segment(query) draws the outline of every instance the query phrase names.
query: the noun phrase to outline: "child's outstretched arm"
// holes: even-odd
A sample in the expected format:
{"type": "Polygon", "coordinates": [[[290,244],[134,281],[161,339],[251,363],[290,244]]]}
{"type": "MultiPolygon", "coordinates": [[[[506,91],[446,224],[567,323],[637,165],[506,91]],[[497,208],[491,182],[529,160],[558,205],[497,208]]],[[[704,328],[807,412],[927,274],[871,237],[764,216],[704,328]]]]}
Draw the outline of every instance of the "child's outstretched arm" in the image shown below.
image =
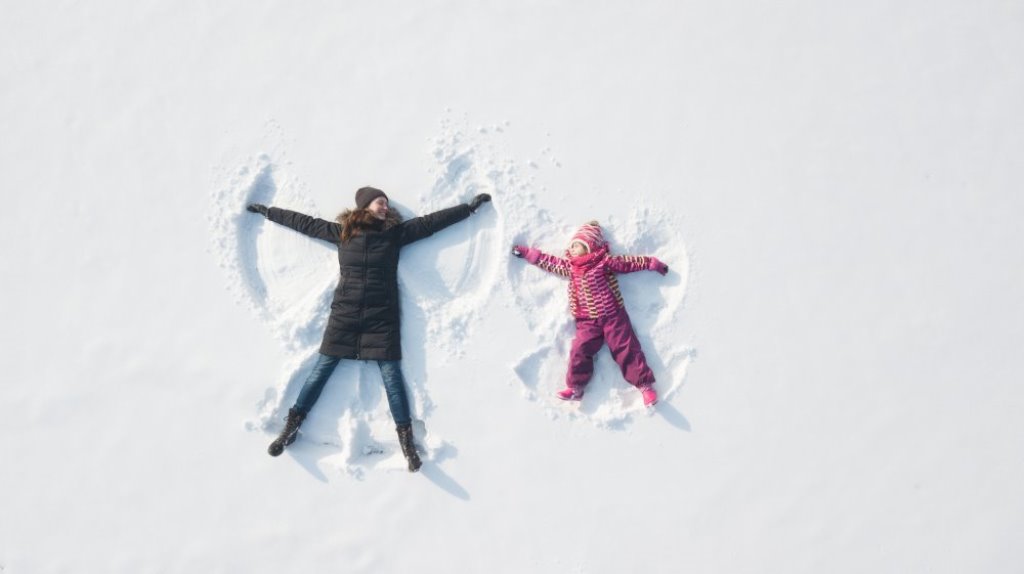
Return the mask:
{"type": "Polygon", "coordinates": [[[570,277],[570,268],[568,260],[544,253],[537,249],[532,248],[525,246],[517,245],[513,247],[512,253],[514,256],[522,258],[544,270],[561,276],[570,277]]]}
{"type": "Polygon", "coordinates": [[[617,273],[628,273],[647,270],[655,271],[662,275],[668,274],[668,266],[655,257],[648,256],[622,255],[608,257],[607,262],[608,268],[617,273]]]}

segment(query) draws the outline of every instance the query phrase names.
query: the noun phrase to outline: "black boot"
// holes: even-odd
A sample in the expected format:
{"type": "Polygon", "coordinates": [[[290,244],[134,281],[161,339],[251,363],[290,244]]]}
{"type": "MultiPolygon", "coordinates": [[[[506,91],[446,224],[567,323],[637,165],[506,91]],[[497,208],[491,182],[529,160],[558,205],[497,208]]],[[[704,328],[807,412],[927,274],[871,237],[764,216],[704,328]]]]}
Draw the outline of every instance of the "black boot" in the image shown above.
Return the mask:
{"type": "Polygon", "coordinates": [[[289,411],[284,428],[280,434],[268,447],[268,453],[272,456],[279,456],[287,446],[295,442],[299,428],[307,414],[298,411],[293,407],[289,411]]]}
{"type": "Polygon", "coordinates": [[[415,447],[413,439],[413,434],[411,424],[404,424],[396,427],[398,434],[401,447],[404,455],[408,462],[408,468],[410,472],[416,472],[421,466],[421,462],[415,447]]]}

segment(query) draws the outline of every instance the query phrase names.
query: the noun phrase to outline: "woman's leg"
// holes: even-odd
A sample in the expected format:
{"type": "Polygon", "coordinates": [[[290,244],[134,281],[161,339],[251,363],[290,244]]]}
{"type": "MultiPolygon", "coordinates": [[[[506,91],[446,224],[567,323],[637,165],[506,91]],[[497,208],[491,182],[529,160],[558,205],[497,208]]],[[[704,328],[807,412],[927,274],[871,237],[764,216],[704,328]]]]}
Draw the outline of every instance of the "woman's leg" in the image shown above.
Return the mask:
{"type": "Polygon", "coordinates": [[[395,423],[400,426],[411,424],[411,416],[409,403],[400,361],[382,361],[378,362],[390,410],[395,423]]]}
{"type": "Polygon", "coordinates": [[[268,451],[271,456],[279,456],[285,448],[295,442],[299,428],[309,412],[319,397],[326,383],[336,366],[340,362],[340,358],[320,354],[303,387],[295,404],[289,411],[285,426],[279,435],[268,447],[268,451]]]}
{"type": "Polygon", "coordinates": [[[318,399],[327,381],[341,359],[338,357],[333,357],[320,354],[317,361],[307,378],[300,392],[294,407],[297,411],[307,415],[318,399]]]}
{"type": "Polygon", "coordinates": [[[382,360],[378,362],[392,416],[395,422],[401,448],[407,462],[409,472],[416,472],[422,464],[415,447],[411,421],[409,402],[403,376],[401,370],[400,361],[386,361],[382,360]]]}

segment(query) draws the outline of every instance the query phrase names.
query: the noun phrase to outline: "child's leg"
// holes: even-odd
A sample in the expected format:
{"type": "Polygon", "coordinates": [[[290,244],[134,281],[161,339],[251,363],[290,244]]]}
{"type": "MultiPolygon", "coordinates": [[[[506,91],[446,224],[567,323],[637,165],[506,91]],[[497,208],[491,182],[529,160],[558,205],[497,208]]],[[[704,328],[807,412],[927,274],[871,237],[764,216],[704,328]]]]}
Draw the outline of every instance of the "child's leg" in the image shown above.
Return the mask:
{"type": "Polygon", "coordinates": [[[648,364],[640,343],[632,326],[626,310],[622,308],[615,316],[609,318],[605,324],[604,334],[609,346],[610,351],[614,359],[619,366],[626,381],[637,387],[649,386],[655,382],[654,375],[648,364]]]}
{"type": "Polygon", "coordinates": [[[572,388],[583,388],[592,378],[594,365],[593,360],[594,356],[604,344],[604,330],[597,320],[587,319],[576,319],[576,332],[570,353],[569,366],[566,378],[566,386],[572,388]]]}
{"type": "Polygon", "coordinates": [[[340,358],[319,354],[317,361],[307,378],[295,404],[294,408],[306,415],[318,399],[328,379],[341,359],[340,358]]]}
{"type": "Polygon", "coordinates": [[[393,419],[398,426],[411,424],[411,417],[409,403],[400,361],[391,361],[379,360],[378,364],[384,385],[389,406],[393,419]]]}

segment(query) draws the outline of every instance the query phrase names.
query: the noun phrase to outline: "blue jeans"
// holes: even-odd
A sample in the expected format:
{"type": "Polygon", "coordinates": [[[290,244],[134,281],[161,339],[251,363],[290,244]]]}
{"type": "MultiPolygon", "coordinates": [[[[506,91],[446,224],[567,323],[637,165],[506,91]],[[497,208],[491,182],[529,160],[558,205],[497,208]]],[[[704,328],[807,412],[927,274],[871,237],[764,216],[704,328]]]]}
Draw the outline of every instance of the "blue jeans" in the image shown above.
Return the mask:
{"type": "MultiPolygon", "coordinates": [[[[393,419],[397,425],[411,424],[410,409],[404,381],[400,366],[400,361],[382,361],[377,361],[384,385],[389,406],[393,419]]],[[[342,358],[319,354],[318,359],[303,386],[293,408],[307,415],[318,399],[327,381],[342,358]]]]}

